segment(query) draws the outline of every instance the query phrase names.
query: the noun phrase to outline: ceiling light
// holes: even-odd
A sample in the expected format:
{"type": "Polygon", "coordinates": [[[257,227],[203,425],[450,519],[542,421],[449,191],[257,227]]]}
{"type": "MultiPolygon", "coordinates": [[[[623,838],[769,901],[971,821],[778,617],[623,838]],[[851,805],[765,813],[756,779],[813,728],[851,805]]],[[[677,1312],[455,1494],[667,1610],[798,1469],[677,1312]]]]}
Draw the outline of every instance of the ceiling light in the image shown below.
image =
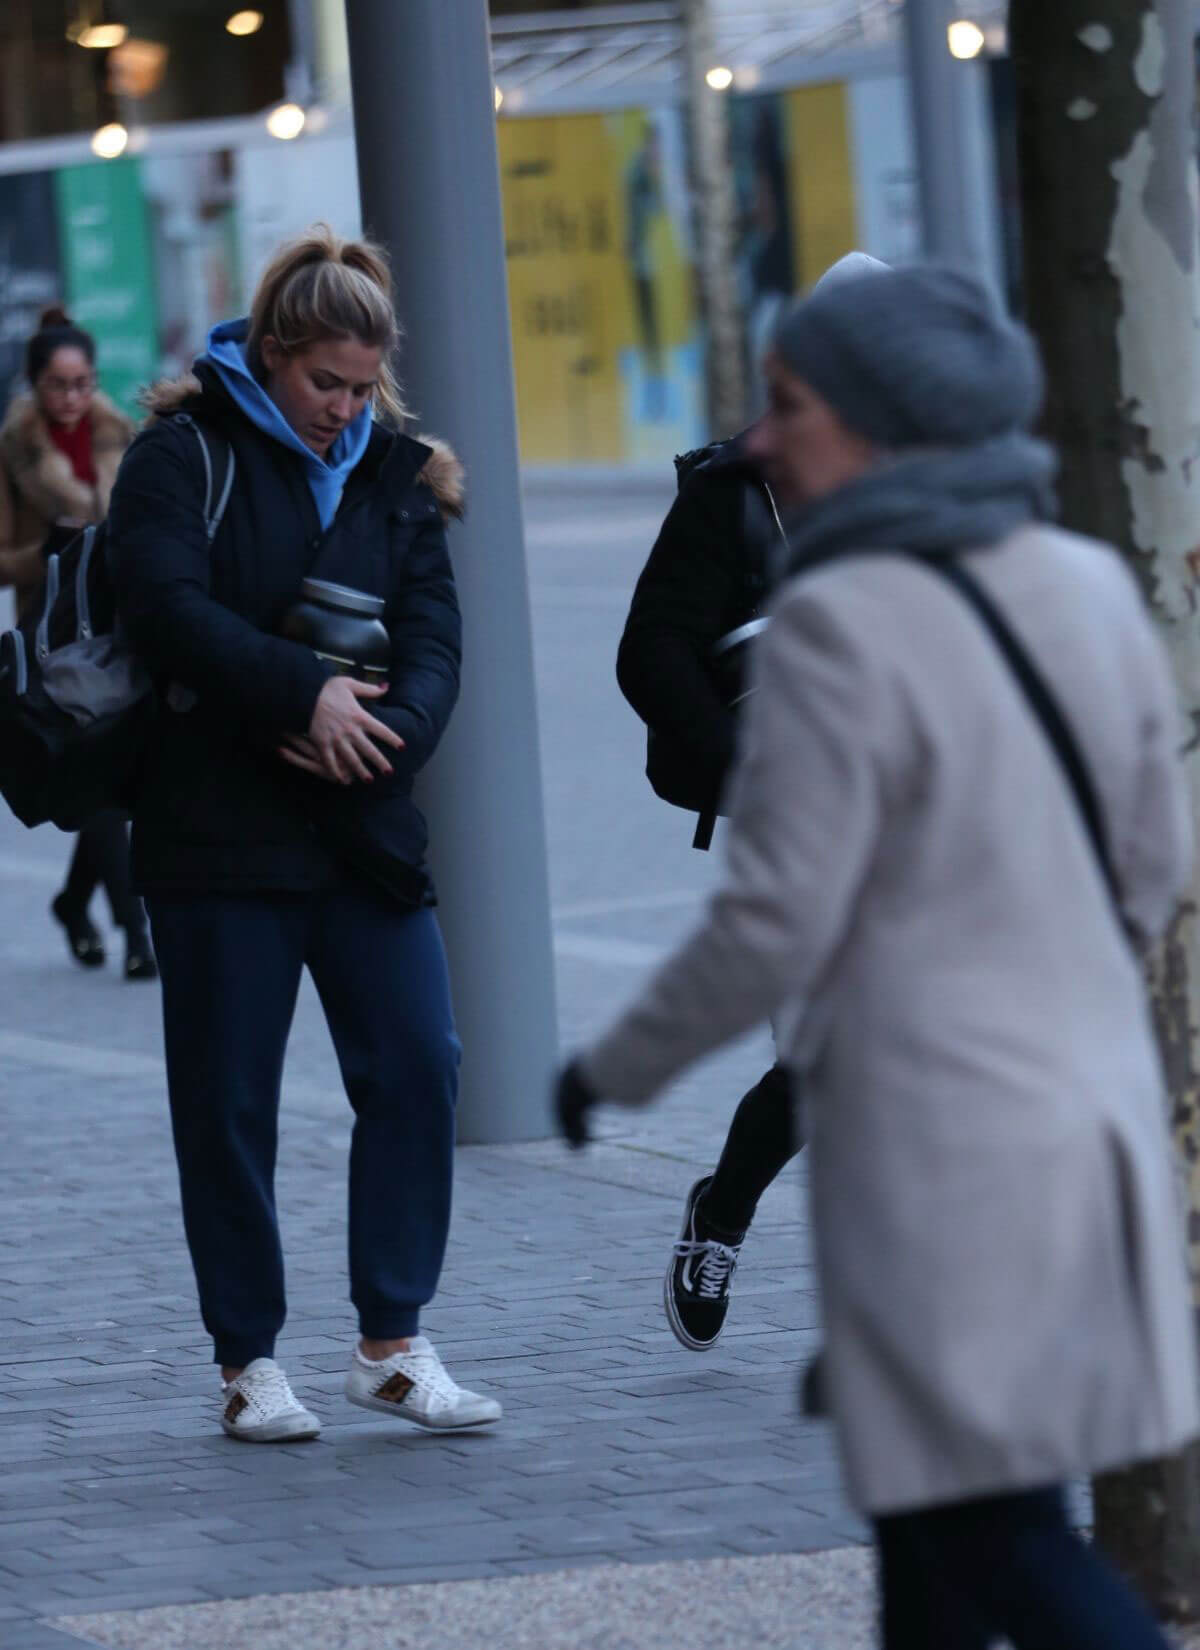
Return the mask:
{"type": "Polygon", "coordinates": [[[129,134],[125,126],[119,123],[112,123],[101,127],[92,135],[91,148],[98,157],[106,159],[114,159],[123,154],[129,142],[129,134]]]}
{"type": "Polygon", "coordinates": [[[300,105],[288,102],[279,105],[272,109],[267,118],[267,129],[272,136],[283,141],[289,141],[299,136],[306,124],[306,113],[300,105]]]}
{"type": "Polygon", "coordinates": [[[728,90],[733,83],[734,77],[733,71],[727,66],[719,65],[713,67],[708,70],[705,77],[707,85],[713,90],[721,92],[728,90]]]}
{"type": "Polygon", "coordinates": [[[950,24],[947,31],[949,50],[954,57],[961,60],[972,60],[980,54],[985,44],[985,36],[982,29],[973,21],[962,19],[950,24]]]}
{"type": "Polygon", "coordinates": [[[68,37],[81,47],[97,50],[110,50],[123,45],[128,36],[128,29],[125,25],[117,23],[97,23],[84,25],[68,33],[68,37]]]}
{"type": "Polygon", "coordinates": [[[131,37],[120,47],[114,49],[108,59],[108,75],[109,89],[117,96],[140,98],[150,95],[161,85],[165,75],[168,59],[168,47],[162,43],[131,37]]]}
{"type": "Polygon", "coordinates": [[[238,10],[228,18],[224,26],[228,33],[236,37],[246,37],[257,33],[263,26],[265,20],[263,12],[253,9],[238,10]]]}

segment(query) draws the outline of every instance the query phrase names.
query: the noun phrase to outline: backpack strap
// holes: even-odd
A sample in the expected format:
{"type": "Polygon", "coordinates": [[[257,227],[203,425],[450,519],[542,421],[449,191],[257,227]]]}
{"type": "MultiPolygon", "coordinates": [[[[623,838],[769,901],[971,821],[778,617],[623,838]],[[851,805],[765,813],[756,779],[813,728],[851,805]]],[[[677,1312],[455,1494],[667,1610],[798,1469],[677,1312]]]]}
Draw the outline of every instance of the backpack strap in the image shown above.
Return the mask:
{"type": "Polygon", "coordinates": [[[201,426],[187,413],[176,413],[172,421],[193,431],[199,445],[204,469],[205,489],[203,512],[207,544],[211,546],[225,513],[234,483],[236,472],[236,459],[231,443],[224,437],[215,438],[223,452],[223,478],[218,488],[209,440],[201,426]]]}
{"type": "Polygon", "coordinates": [[[1050,687],[990,596],[970,573],[956,560],[923,559],[925,564],[955,586],[983,622],[1013,674],[1055,754],[1072,791],[1115,910],[1121,915],[1120,887],[1109,845],[1107,830],[1096,791],[1085,758],[1050,687]]]}

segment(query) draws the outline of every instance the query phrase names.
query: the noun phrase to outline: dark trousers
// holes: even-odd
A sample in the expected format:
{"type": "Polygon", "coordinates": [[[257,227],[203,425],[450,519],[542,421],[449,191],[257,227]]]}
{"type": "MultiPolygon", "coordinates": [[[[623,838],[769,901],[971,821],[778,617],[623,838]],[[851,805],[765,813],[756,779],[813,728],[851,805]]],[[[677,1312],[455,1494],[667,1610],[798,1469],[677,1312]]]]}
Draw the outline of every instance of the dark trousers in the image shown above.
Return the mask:
{"type": "Polygon", "coordinates": [[[804,1143],[797,1130],[788,1072],[777,1063],[742,1099],[734,1115],[718,1165],[701,1201],[705,1222],[731,1235],[742,1234],[750,1225],[761,1196],[804,1143]]]}
{"type": "Polygon", "coordinates": [[[875,1525],[881,1570],[884,1650],[987,1650],[1005,1638],[1018,1650],[1168,1650],[1167,1641],[1144,1605],[1095,1549],[1078,1538],[1068,1526],[1062,1492],[1051,1490],[984,1499],[879,1519],[875,1525]]]}
{"type": "Polygon", "coordinates": [[[66,909],[83,916],[98,885],[104,885],[114,923],[133,937],[140,936],[145,930],[145,916],[141,901],[133,892],[130,871],[128,828],[121,813],[107,811],[95,816],[79,833],[61,899],[66,909]]]}
{"type": "Polygon", "coordinates": [[[435,1293],[448,1233],[459,1056],[442,941],[432,910],[403,908],[350,883],[314,895],[155,895],[147,902],[162,981],[168,1085],[186,1234],[198,1284],[203,1321],[213,1339],[215,1362],[236,1367],[270,1354],[285,1317],[284,1268],[275,1208],[274,1181],[281,1074],[302,971],[307,965],[321,999],[354,1115],[349,1178],[349,1254],[351,1293],[364,1337],[396,1339],[417,1332],[420,1309],[435,1293]]]}

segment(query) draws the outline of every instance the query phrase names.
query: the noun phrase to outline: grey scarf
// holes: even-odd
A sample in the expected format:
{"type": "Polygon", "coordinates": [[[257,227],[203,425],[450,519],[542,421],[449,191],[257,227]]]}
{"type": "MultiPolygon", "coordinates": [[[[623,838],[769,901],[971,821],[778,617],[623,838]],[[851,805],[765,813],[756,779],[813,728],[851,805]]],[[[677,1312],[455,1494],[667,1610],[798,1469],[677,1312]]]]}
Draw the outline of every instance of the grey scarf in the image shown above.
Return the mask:
{"type": "Polygon", "coordinates": [[[1054,479],[1057,461],[1051,449],[1026,434],[1010,433],[966,447],[923,450],[901,455],[813,505],[787,525],[790,548],[789,573],[843,555],[862,551],[890,550],[934,557],[994,545],[1028,521],[1051,518],[1055,510],[1054,479]]]}

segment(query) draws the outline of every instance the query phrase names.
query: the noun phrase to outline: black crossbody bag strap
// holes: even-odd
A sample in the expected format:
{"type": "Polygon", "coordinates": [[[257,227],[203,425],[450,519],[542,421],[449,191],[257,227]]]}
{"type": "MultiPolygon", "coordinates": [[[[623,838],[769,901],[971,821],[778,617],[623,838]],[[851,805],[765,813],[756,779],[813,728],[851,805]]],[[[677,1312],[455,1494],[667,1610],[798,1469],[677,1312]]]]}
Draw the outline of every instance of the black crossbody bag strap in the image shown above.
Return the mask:
{"type": "Polygon", "coordinates": [[[1056,755],[1074,796],[1118,917],[1121,912],[1120,890],[1109,847],[1106,827],[1091,776],[1077,742],[1048,685],[1004,617],[980,584],[957,561],[922,558],[927,565],[955,586],[977,614],[999,648],[1056,755]]]}

